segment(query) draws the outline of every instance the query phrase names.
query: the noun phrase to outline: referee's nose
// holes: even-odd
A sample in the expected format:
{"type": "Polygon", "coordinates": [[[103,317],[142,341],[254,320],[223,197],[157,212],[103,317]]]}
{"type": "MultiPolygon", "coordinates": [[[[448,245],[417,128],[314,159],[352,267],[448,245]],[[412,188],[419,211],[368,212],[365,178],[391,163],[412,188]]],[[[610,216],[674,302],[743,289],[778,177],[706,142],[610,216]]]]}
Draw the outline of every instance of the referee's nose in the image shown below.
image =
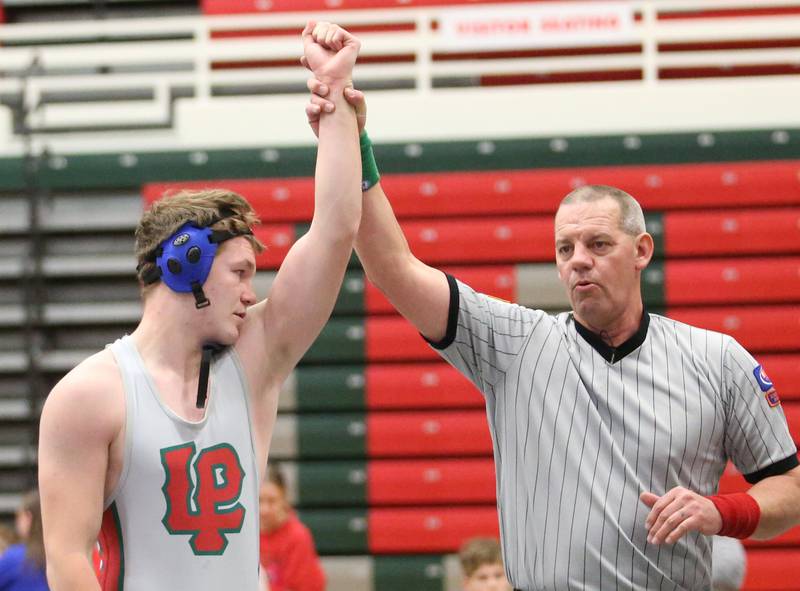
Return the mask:
{"type": "Polygon", "coordinates": [[[591,251],[585,246],[579,242],[573,246],[573,253],[569,260],[569,263],[574,270],[578,271],[592,268],[594,261],[591,251]]]}

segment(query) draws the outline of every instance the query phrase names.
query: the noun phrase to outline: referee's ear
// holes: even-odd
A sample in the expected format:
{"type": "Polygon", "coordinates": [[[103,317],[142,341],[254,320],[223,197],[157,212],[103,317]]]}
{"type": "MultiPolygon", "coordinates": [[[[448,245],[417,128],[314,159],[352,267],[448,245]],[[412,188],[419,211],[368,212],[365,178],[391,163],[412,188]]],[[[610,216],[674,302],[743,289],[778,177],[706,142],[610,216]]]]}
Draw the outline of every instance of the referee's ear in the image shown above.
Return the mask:
{"type": "Polygon", "coordinates": [[[654,253],[654,241],[652,237],[649,233],[645,232],[638,235],[635,240],[635,266],[638,271],[644,270],[648,265],[654,253]]]}

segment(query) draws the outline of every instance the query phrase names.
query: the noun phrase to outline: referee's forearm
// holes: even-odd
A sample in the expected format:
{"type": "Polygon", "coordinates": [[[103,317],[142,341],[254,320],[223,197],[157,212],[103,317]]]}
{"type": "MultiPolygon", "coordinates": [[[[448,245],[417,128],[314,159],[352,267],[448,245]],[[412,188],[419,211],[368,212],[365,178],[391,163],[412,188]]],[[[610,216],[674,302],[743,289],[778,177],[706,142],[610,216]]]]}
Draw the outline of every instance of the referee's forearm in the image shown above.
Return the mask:
{"type": "Polygon", "coordinates": [[[393,283],[401,280],[413,256],[389,202],[379,183],[364,193],[361,222],[355,244],[356,251],[369,280],[384,292],[391,292],[393,283]]]}
{"type": "Polygon", "coordinates": [[[800,467],[797,467],[782,475],[768,477],[756,484],[747,491],[758,503],[761,510],[761,516],[757,527],[751,538],[763,540],[775,537],[800,523],[800,467]]]}

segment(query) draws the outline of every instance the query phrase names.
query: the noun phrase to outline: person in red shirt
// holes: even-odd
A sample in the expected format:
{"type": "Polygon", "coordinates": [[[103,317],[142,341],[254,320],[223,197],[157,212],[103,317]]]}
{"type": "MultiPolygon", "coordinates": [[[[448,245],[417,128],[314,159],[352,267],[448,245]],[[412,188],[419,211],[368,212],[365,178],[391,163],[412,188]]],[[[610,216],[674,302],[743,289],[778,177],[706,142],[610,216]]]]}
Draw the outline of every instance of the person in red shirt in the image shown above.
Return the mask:
{"type": "Polygon", "coordinates": [[[270,464],[266,479],[260,491],[260,519],[261,525],[260,548],[260,560],[262,568],[262,575],[266,575],[269,591],[325,591],[325,576],[318,557],[311,532],[299,519],[288,502],[284,477],[276,466],[270,464]]]}

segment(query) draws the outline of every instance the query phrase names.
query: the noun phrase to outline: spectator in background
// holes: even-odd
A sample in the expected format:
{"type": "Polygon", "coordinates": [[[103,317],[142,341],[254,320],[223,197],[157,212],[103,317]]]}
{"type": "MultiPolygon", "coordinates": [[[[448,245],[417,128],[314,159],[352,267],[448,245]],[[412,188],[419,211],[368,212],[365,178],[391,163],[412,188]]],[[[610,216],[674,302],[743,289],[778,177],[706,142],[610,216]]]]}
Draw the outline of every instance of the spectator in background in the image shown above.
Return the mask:
{"type": "Polygon", "coordinates": [[[34,490],[23,496],[21,505],[17,512],[15,526],[21,543],[10,546],[0,557],[0,591],[48,591],[48,587],[45,572],[45,556],[42,529],[42,522],[40,504],[38,491],[34,490]]]}
{"type": "Polygon", "coordinates": [[[466,541],[461,547],[459,553],[459,558],[463,575],[463,591],[510,591],[511,587],[506,577],[502,560],[501,549],[498,540],[491,538],[473,538],[466,541]]]}
{"type": "Polygon", "coordinates": [[[325,589],[325,577],[315,547],[312,535],[307,527],[301,523],[288,501],[284,476],[276,466],[269,465],[267,477],[260,490],[260,514],[261,522],[260,555],[262,570],[266,573],[269,585],[269,591],[321,591],[325,589]]]}
{"type": "Polygon", "coordinates": [[[17,537],[14,528],[5,523],[0,523],[0,555],[2,555],[9,547],[17,542],[17,537]]]}
{"type": "Polygon", "coordinates": [[[747,558],[743,545],[738,539],[720,536],[714,536],[712,550],[712,591],[740,591],[744,582],[747,558]]]}

